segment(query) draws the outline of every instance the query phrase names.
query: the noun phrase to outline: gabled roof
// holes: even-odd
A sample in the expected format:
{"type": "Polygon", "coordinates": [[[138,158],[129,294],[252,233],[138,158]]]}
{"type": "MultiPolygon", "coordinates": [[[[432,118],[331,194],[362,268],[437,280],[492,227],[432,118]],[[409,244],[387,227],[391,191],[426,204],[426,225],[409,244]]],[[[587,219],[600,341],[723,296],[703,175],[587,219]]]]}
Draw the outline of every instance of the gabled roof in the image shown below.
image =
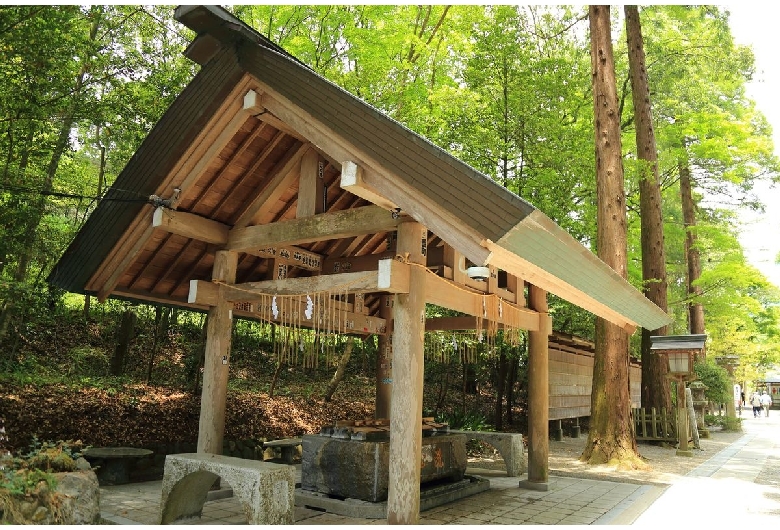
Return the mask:
{"type": "MultiPolygon", "coordinates": [[[[672,320],[623,278],[531,204],[392,119],[322,77],[223,9],[215,6],[179,6],[175,18],[199,34],[185,53],[203,68],[156,125],[108,192],[107,199],[120,198],[125,191],[167,199],[166,218],[158,222],[194,222],[201,218],[217,223],[213,240],[188,237],[186,232],[163,232],[149,224],[154,207],[103,199],[54,269],[49,281],[71,291],[186,305],[188,280],[210,279],[215,250],[224,245],[221,231],[294,219],[298,201],[298,169],[301,160],[315,153],[326,192],[317,212],[338,212],[375,204],[395,214],[411,217],[431,230],[429,248],[441,248],[446,242],[477,265],[493,265],[630,330],[637,325],[656,330],[672,320]]],[[[332,262],[340,258],[382,255],[392,227],[374,233],[303,243],[297,248],[332,262]]],[[[269,277],[269,257],[256,250],[244,253],[238,265],[238,279],[245,282],[269,277]]]]}

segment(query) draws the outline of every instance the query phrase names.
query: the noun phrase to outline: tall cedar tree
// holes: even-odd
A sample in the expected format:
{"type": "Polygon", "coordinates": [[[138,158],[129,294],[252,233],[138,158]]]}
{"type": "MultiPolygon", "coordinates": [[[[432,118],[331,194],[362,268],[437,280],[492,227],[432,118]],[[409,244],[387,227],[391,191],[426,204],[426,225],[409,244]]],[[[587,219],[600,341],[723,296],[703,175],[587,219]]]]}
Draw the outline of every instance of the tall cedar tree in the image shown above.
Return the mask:
{"type": "Polygon", "coordinates": [[[700,257],[696,239],[696,207],[692,192],[691,173],[687,158],[681,158],[679,163],[680,185],[683,219],[686,232],[685,246],[687,266],[687,291],[689,299],[688,305],[689,315],[689,329],[691,334],[704,334],[704,311],[701,301],[702,289],[695,283],[701,275],[700,257]]]}
{"type": "MultiPolygon", "coordinates": [[[[664,311],[668,309],[667,298],[666,259],[664,243],[664,231],[661,202],[661,188],[659,176],[657,151],[651,106],[649,84],[645,63],[645,53],[638,7],[626,5],[624,9],[626,20],[627,44],[635,124],[639,179],[643,291],[646,297],[664,311]]],[[[666,377],[666,364],[660,356],[651,354],[650,335],[666,335],[667,327],[654,330],[642,329],[641,343],[642,383],[641,403],[642,407],[671,410],[671,398],[666,377]]]]}
{"type": "MultiPolygon", "coordinates": [[[[626,208],[622,159],[621,135],[610,24],[610,6],[589,6],[593,95],[594,99],[595,145],[597,205],[597,255],[625,279],[627,275],[627,241],[626,208]]],[[[621,466],[639,467],[644,465],[638,456],[630,414],[628,335],[626,330],[601,318],[597,318],[589,438],[580,460],[593,464],[617,463],[621,466]]]]}

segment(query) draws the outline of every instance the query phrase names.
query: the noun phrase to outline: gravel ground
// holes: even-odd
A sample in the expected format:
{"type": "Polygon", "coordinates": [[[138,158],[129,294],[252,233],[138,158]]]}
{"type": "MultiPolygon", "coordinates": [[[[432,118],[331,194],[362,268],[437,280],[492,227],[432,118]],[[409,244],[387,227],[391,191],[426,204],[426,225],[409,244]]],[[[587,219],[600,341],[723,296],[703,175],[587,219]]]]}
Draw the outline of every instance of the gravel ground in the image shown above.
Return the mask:
{"type": "MultiPolygon", "coordinates": [[[[550,440],[549,459],[550,475],[573,476],[582,478],[603,479],[642,484],[670,484],[712,457],[720,451],[743,436],[743,432],[725,432],[712,430],[709,438],[700,438],[700,449],[692,448],[693,457],[677,456],[675,447],[656,445],[641,441],[638,446],[640,455],[651,468],[647,470],[619,470],[606,465],[589,465],[579,461],[587,440],[586,431],[577,439],[565,437],[562,441],[550,440]]],[[[491,469],[503,469],[503,462],[498,454],[494,453],[477,458],[469,458],[469,467],[491,469]]]]}

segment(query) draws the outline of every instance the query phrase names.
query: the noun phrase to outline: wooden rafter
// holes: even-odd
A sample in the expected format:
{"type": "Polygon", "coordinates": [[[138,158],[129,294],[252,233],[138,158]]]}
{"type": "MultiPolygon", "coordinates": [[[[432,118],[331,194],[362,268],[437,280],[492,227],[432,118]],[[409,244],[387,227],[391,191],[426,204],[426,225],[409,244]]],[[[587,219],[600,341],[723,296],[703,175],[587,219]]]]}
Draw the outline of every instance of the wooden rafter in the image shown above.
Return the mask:
{"type": "Polygon", "coordinates": [[[143,276],[150,267],[158,255],[158,253],[166,244],[170,238],[172,234],[165,234],[160,240],[155,249],[151,252],[151,256],[146,262],[133,277],[129,283],[128,282],[128,287],[130,290],[134,289],[136,284],[143,276]]]}
{"type": "MultiPolygon", "coordinates": [[[[156,189],[155,194],[159,196],[169,196],[174,188],[182,190],[171,203],[171,207],[175,209],[192,186],[202,174],[214,157],[224,148],[235,133],[249,118],[249,114],[243,110],[243,101],[241,97],[247,90],[251,81],[250,76],[245,75],[235,86],[213,118],[202,131],[156,189]]],[[[86,283],[86,290],[96,292],[98,300],[103,301],[109,296],[129,266],[133,263],[153,232],[153,228],[148,223],[150,206],[141,209],[123,236],[114,246],[106,259],[86,283]]]]}
{"type": "Polygon", "coordinates": [[[308,149],[308,145],[298,142],[296,146],[291,147],[265,180],[263,188],[248,205],[233,224],[234,228],[241,228],[252,224],[255,217],[267,203],[274,203],[298,177],[300,159],[308,149]]]}
{"type": "Polygon", "coordinates": [[[189,238],[185,243],[180,250],[179,250],[174,258],[167,266],[159,276],[155,278],[149,292],[155,292],[160,284],[165,281],[180,262],[189,250],[194,244],[195,240],[189,238]]]}
{"type": "MultiPolygon", "coordinates": [[[[266,125],[262,123],[250,132],[236,149],[227,159],[221,167],[208,182],[205,186],[203,186],[192,201],[193,204],[196,204],[202,200],[222,178],[225,173],[231,166],[249,147],[259,135],[266,125]]],[[[213,208],[211,213],[217,209],[213,208]]]]}
{"type": "Polygon", "coordinates": [[[364,152],[341,137],[329,127],[293,104],[282,95],[261,82],[262,92],[256,103],[259,108],[264,108],[302,132],[308,138],[335,159],[343,161],[351,161],[363,170],[362,180],[355,182],[355,186],[361,186],[392,203],[401,206],[412,216],[445,240],[457,245],[475,264],[485,264],[490,256],[490,252],[481,245],[482,237],[472,229],[466,226],[427,197],[412,192],[401,184],[403,180],[384,171],[382,163],[374,158],[371,153],[364,152]]]}
{"type": "Polygon", "coordinates": [[[168,295],[172,295],[182,284],[186,282],[186,278],[191,278],[200,265],[202,261],[208,253],[208,247],[204,247],[195,259],[187,270],[182,274],[181,274],[172,287],[168,292],[168,295]]]}

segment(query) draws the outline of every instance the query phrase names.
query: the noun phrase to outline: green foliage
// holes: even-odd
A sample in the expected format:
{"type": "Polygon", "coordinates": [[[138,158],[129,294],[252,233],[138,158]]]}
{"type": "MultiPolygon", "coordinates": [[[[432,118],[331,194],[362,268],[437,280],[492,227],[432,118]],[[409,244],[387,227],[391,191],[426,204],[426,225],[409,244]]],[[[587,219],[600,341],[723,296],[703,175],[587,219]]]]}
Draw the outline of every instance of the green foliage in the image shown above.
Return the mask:
{"type": "Polygon", "coordinates": [[[35,437],[28,451],[17,456],[5,455],[0,457],[0,494],[4,493],[8,495],[20,497],[31,494],[38,488],[40,483],[44,482],[50,491],[56,488],[56,478],[52,473],[76,471],[75,460],[80,457],[85,447],[78,441],[39,442],[35,437]]]}
{"type": "Polygon", "coordinates": [[[704,423],[709,426],[717,426],[721,427],[723,431],[730,432],[742,432],[742,418],[734,418],[726,416],[714,415],[705,415],[704,419],[704,423]]]}
{"type": "Polygon", "coordinates": [[[71,349],[68,353],[68,357],[70,362],[69,373],[73,374],[76,373],[86,376],[103,376],[108,373],[109,363],[109,358],[105,349],[91,346],[82,346],[71,349]]]}
{"type": "MultiPolygon", "coordinates": [[[[47,379],[119,389],[127,381],[102,377],[112,343],[115,300],[100,305],[76,345],[61,350],[57,324],[66,314],[62,294],[44,287],[48,272],[142,140],[199,68],[180,54],[194,35],[172,19],[172,6],[105,5],[85,6],[18,6],[0,6],[0,237],[0,368],[3,378],[32,383],[47,379]]],[[[470,164],[540,209],[593,251],[596,229],[592,105],[587,27],[582,7],[496,5],[246,5],[231,7],[246,22],[334,82],[470,164]]],[[[716,6],[645,6],[641,12],[662,180],[670,309],[675,319],[669,333],[687,332],[686,302],[699,301],[706,307],[710,355],[739,354],[738,380],[751,380],[780,359],[780,294],[746,261],[736,235],[737,219],[707,197],[759,207],[751,188],[758,179],[778,178],[768,122],[744,93],[754,69],[752,52],[731,39],[726,11],[716,6]],[[704,293],[694,301],[686,291],[685,234],[679,202],[679,166],[683,160],[692,168],[699,205],[696,232],[704,270],[698,284],[704,293]]],[[[202,315],[184,311],[162,340],[166,353],[154,366],[182,386],[198,374],[202,315]]],[[[271,326],[237,320],[231,356],[232,384],[244,387],[272,356],[271,326]]],[[[629,243],[629,281],[641,288],[640,231],[636,166],[630,142],[625,140],[629,243]]],[[[594,316],[550,295],[550,310],[557,330],[591,339],[594,316]]],[[[625,39],[615,39],[624,133],[634,138],[632,112],[625,56],[625,39]]],[[[136,349],[148,347],[154,326],[139,326],[136,349]]],[[[474,369],[481,379],[489,380],[491,358],[474,369]]],[[[127,366],[132,375],[146,372],[146,361],[127,366]]],[[[84,298],[68,296],[68,309],[79,309],[84,298]]],[[[373,360],[377,352],[371,340],[364,351],[373,360]]],[[[150,306],[137,306],[139,316],[153,312],[150,306]]],[[[450,315],[431,307],[428,316],[450,315]]],[[[122,201],[145,199],[121,194],[122,201]]]]}
{"type": "Polygon", "coordinates": [[[705,395],[710,402],[719,403],[723,403],[732,398],[732,383],[727,371],[722,367],[717,365],[709,356],[706,361],[694,363],[694,370],[698,379],[706,386],[705,395]]]}
{"type": "Polygon", "coordinates": [[[479,412],[473,411],[462,412],[462,411],[455,410],[451,412],[442,414],[437,420],[443,423],[446,423],[451,429],[475,431],[491,431],[494,429],[489,425],[485,416],[479,412]]]}

